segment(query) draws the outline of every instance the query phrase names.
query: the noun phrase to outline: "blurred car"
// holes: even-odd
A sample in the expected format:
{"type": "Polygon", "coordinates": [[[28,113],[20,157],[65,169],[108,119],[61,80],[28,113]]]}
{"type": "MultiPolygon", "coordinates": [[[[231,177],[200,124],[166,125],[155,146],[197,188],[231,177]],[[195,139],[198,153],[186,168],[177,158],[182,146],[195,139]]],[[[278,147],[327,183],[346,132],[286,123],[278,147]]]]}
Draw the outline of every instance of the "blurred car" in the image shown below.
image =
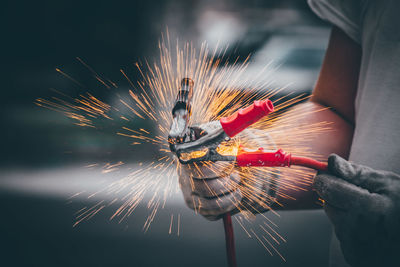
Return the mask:
{"type": "Polygon", "coordinates": [[[255,54],[252,59],[250,65],[250,70],[255,70],[264,68],[267,63],[271,61],[274,67],[274,71],[271,78],[274,86],[281,88],[285,87],[284,93],[294,92],[297,93],[310,93],[318,76],[329,38],[329,29],[324,27],[299,27],[299,28],[281,32],[272,36],[255,54]]]}
{"type": "MultiPolygon", "coordinates": [[[[249,89],[256,89],[261,91],[280,90],[277,96],[287,95],[289,93],[296,95],[305,93],[310,94],[317,79],[329,38],[329,29],[325,27],[321,27],[300,26],[287,29],[280,29],[270,35],[270,36],[260,48],[253,52],[245,72],[242,72],[240,68],[236,68],[231,77],[238,75],[240,79],[233,79],[227,82],[229,86],[245,91],[249,89]]],[[[219,70],[224,71],[226,67],[224,67],[219,70]]]]}

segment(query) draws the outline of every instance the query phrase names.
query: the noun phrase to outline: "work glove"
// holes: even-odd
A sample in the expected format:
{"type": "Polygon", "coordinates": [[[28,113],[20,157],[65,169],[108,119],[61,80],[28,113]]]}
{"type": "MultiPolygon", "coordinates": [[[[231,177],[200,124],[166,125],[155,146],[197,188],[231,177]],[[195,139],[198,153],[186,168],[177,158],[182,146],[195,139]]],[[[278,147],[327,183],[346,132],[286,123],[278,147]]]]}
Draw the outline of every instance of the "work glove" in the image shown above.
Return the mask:
{"type": "Polygon", "coordinates": [[[335,233],[340,243],[343,254],[347,262],[353,266],[400,266],[400,176],[392,172],[375,170],[365,166],[352,163],[332,153],[328,160],[329,173],[322,173],[316,176],[314,182],[314,187],[324,201],[324,208],[327,215],[334,226],[335,233]]]}
{"type": "MultiPolygon", "coordinates": [[[[186,164],[182,164],[179,174],[179,183],[187,206],[199,213],[209,220],[217,220],[221,218],[223,214],[228,213],[234,214],[243,210],[253,213],[258,213],[263,212],[269,209],[269,205],[274,201],[271,195],[276,193],[277,188],[271,188],[271,182],[266,181],[267,177],[255,177],[258,175],[253,173],[248,174],[251,168],[245,168],[235,167],[234,162],[222,161],[211,163],[186,164]],[[251,179],[245,178],[250,176],[251,179]]],[[[260,147],[267,149],[275,149],[274,145],[270,137],[263,131],[252,129],[247,129],[236,136],[247,146],[256,149],[260,147]]],[[[207,132],[212,131],[213,128],[220,127],[218,122],[210,122],[197,127],[207,132]]],[[[271,174],[276,176],[278,174],[271,174]]]]}

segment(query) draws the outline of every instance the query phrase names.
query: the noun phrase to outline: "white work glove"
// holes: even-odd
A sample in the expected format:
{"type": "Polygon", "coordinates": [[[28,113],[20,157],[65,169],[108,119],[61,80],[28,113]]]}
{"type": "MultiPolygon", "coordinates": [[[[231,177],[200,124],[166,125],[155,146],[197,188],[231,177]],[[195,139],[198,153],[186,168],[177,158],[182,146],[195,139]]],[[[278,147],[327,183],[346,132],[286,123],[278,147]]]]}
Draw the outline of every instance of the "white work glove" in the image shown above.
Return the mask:
{"type": "MultiPolygon", "coordinates": [[[[242,210],[246,210],[255,213],[262,212],[268,210],[272,200],[265,195],[275,194],[276,188],[270,189],[271,182],[266,181],[267,177],[258,177],[251,176],[255,179],[246,180],[244,171],[249,171],[249,169],[235,167],[233,162],[221,161],[212,163],[212,166],[197,163],[198,169],[192,164],[183,165],[179,174],[179,183],[186,203],[189,207],[202,215],[209,220],[216,220],[221,218],[223,214],[228,212],[234,214],[242,210]]],[[[263,131],[251,129],[247,129],[237,136],[242,140],[247,139],[246,146],[253,148],[263,147],[266,149],[275,149],[275,146],[268,135],[263,131]]],[[[207,132],[218,126],[219,123],[211,122],[198,126],[207,132]]]]}
{"type": "Polygon", "coordinates": [[[324,201],[324,208],[327,215],[333,224],[337,238],[340,242],[341,249],[347,262],[353,266],[400,266],[400,176],[392,172],[375,170],[368,167],[349,162],[334,154],[329,157],[328,164],[329,173],[322,173],[316,176],[314,182],[314,187],[324,201]]]}

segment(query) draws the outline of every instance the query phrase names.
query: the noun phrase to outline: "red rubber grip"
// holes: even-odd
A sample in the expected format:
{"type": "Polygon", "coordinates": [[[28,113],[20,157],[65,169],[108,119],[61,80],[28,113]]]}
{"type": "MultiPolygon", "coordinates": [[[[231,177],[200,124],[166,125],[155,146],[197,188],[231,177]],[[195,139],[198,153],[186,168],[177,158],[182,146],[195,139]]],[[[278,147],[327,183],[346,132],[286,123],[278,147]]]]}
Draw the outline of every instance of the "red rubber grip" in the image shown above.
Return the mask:
{"type": "Polygon", "coordinates": [[[274,110],[273,104],[271,100],[267,99],[262,101],[256,101],[251,105],[243,109],[240,109],[232,115],[228,117],[224,117],[219,120],[226,134],[230,137],[232,137],[239,133],[265,116],[274,110]]]}
{"type": "Polygon", "coordinates": [[[238,153],[236,157],[236,161],[238,166],[269,167],[289,167],[290,165],[291,154],[287,153],[280,149],[275,152],[265,151],[262,147],[255,151],[247,151],[241,148],[240,148],[238,153]]]}
{"type": "Polygon", "coordinates": [[[322,162],[308,158],[304,157],[298,157],[292,156],[291,159],[291,165],[303,166],[304,167],[310,168],[321,171],[328,171],[328,164],[324,162],[322,162]]]}
{"type": "Polygon", "coordinates": [[[328,167],[327,163],[318,161],[310,158],[304,157],[299,157],[293,156],[289,153],[285,153],[284,151],[280,149],[275,152],[265,151],[262,147],[255,151],[248,151],[240,148],[236,157],[236,161],[238,166],[269,167],[289,167],[292,165],[301,166],[321,171],[327,171],[328,167]]]}

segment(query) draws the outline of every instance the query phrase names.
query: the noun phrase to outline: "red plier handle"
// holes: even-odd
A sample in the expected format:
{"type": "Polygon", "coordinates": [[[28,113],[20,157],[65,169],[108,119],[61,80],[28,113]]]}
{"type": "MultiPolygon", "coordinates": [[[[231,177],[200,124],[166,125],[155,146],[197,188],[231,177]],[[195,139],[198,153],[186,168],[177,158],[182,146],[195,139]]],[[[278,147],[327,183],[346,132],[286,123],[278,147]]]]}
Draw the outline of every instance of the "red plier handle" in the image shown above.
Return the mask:
{"type": "Polygon", "coordinates": [[[318,161],[310,158],[293,156],[289,153],[284,152],[282,149],[275,151],[265,151],[262,147],[255,151],[249,151],[245,149],[240,148],[238,153],[236,157],[236,162],[238,166],[269,167],[289,167],[292,165],[296,165],[310,168],[322,171],[328,171],[327,163],[318,161]]]}
{"type": "Polygon", "coordinates": [[[226,134],[230,137],[232,137],[239,133],[251,125],[258,121],[263,117],[274,111],[274,107],[271,100],[267,99],[268,100],[256,101],[251,105],[243,109],[240,109],[232,115],[228,117],[224,117],[220,119],[221,125],[226,134]]]}

